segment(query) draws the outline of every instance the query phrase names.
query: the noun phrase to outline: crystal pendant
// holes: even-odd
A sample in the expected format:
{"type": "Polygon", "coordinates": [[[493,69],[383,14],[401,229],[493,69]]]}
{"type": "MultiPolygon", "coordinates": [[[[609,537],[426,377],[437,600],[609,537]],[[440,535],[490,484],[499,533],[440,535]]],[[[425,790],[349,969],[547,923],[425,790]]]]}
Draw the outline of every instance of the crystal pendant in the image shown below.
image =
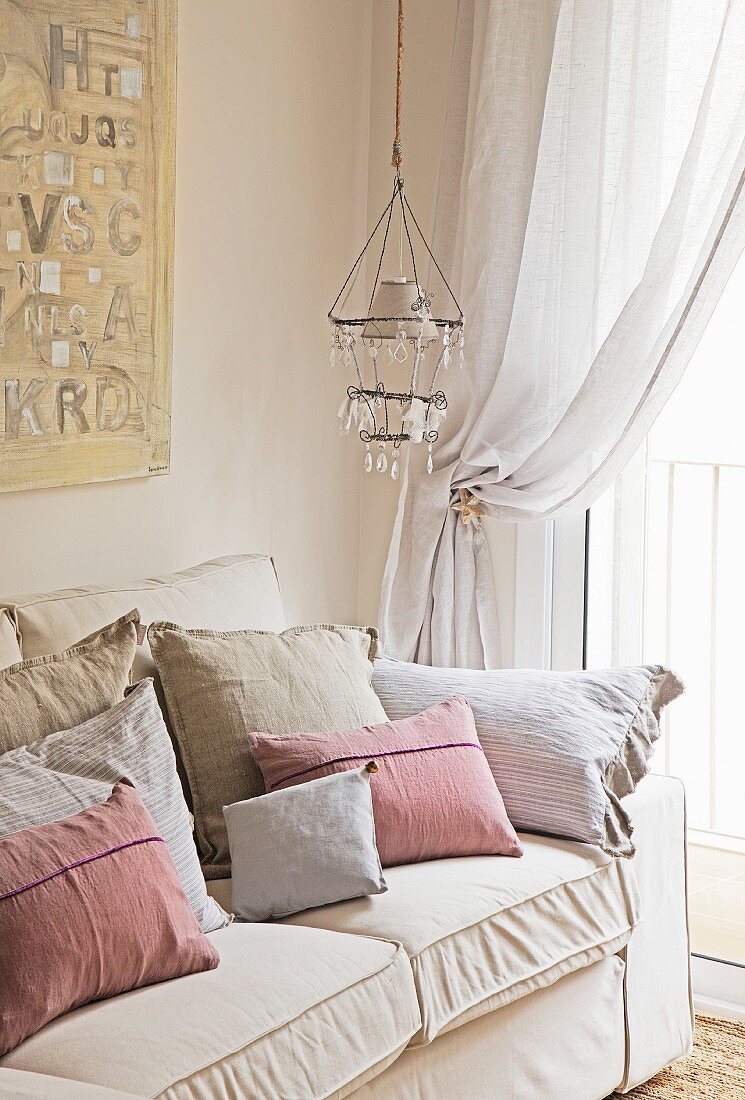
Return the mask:
{"type": "Polygon", "coordinates": [[[329,363],[332,368],[335,364],[336,358],[335,347],[332,345],[329,357],[329,363]]]}
{"type": "Polygon", "coordinates": [[[397,455],[394,451],[394,453],[393,461],[391,467],[391,477],[394,481],[398,480],[399,472],[399,464],[397,455]]]}
{"type": "Polygon", "coordinates": [[[372,471],[373,464],[373,460],[369,444],[366,444],[366,453],[364,461],[364,470],[368,473],[372,471]]]}
{"type": "Polygon", "coordinates": [[[385,451],[385,444],[381,443],[376,462],[376,471],[382,474],[387,470],[388,464],[388,460],[385,451]]]}
{"type": "Polygon", "coordinates": [[[374,344],[368,347],[368,354],[370,358],[374,361],[377,359],[378,349],[374,344]]]}
{"type": "Polygon", "coordinates": [[[433,469],[432,444],[429,444],[428,452],[427,469],[427,473],[432,475],[433,469]]]}
{"type": "Polygon", "coordinates": [[[400,329],[397,333],[397,337],[398,343],[394,352],[393,353],[393,358],[399,363],[404,363],[408,357],[408,351],[406,347],[406,333],[404,329],[400,329]]]}

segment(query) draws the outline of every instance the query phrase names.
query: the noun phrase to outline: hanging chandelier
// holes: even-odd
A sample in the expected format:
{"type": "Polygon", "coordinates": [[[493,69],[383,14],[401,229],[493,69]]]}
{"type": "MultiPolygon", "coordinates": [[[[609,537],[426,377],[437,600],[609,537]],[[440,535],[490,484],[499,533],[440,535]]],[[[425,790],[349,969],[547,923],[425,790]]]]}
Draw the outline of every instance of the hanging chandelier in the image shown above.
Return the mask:
{"type": "Polygon", "coordinates": [[[403,0],[398,0],[398,37],[395,122],[392,163],[395,173],[391,197],[346,279],[328,315],[332,330],[330,364],[339,363],[354,376],[339,410],[340,434],[348,434],[354,425],[365,447],[364,470],[385,473],[388,468],[394,481],[399,475],[399,451],[404,442],[428,444],[427,471],[433,472],[432,450],[448,408],[444,390],[438,387],[442,370],[447,370],[456,355],[463,367],[464,320],[462,311],[418,224],[404,191],[400,126],[403,49],[403,0]],[[375,275],[366,317],[345,317],[341,315],[357,278],[375,251],[375,275]],[[433,297],[419,281],[424,246],[430,277],[434,266],[455,310],[455,317],[432,315],[448,311],[433,309],[433,297]],[[394,213],[398,222],[398,274],[390,278],[380,278],[391,236],[394,213]],[[379,254],[372,244],[383,233],[379,254]],[[377,445],[377,454],[373,457],[372,445],[377,445]],[[416,250],[412,234],[419,240],[416,250]]]}

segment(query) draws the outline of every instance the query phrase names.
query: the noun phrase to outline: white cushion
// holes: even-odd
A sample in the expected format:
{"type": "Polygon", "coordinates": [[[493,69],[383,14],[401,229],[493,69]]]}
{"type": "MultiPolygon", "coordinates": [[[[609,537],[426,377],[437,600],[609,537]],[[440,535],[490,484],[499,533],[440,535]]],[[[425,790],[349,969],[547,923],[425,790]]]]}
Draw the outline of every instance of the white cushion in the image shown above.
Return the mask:
{"type": "Polygon", "coordinates": [[[399,944],[276,925],[235,925],[209,935],[222,957],[217,970],[177,979],[84,1007],[56,1021],[1,1060],[0,1066],[71,1078],[144,1096],[176,1100],[213,1100],[217,1097],[290,1098],[340,1097],[387,1066],[400,1053],[419,1026],[419,1014],[410,965],[399,944]]]}
{"type": "Polygon", "coordinates": [[[449,859],[385,869],[389,892],[373,897],[340,903],[286,918],[286,923],[400,940],[411,960],[422,1014],[422,1026],[411,1045],[429,1043],[439,1034],[504,1005],[618,951],[626,944],[638,916],[637,891],[630,860],[613,859],[595,847],[581,843],[521,835],[526,854],[520,859],[490,856],[449,859]]]}
{"type": "MultiPolygon", "coordinates": [[[[285,625],[280,593],[272,559],[265,556],[243,555],[216,559],[185,571],[129,583],[62,590],[50,593],[0,599],[0,606],[8,609],[20,640],[24,659],[63,651],[90,633],[134,608],[140,609],[142,623],[146,626],[153,620],[167,620],[187,628],[222,630],[246,629],[282,631],[285,625]]],[[[146,642],[139,650],[134,667],[134,679],[156,675],[146,642]]]]}
{"type": "Polygon", "coordinates": [[[11,615],[6,609],[0,609],[0,669],[8,667],[22,660],[20,647],[11,615]]]}

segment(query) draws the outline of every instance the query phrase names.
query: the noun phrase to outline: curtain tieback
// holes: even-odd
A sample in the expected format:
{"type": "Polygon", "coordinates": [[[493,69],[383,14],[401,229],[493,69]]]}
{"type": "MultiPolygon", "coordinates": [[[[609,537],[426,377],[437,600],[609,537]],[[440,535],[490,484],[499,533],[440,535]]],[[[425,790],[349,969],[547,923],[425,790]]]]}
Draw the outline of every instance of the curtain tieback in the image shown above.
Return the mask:
{"type": "Polygon", "coordinates": [[[485,514],[485,510],[476,496],[465,489],[459,489],[459,500],[455,501],[450,507],[460,514],[460,522],[465,525],[473,524],[476,528],[480,527],[482,518],[485,514]]]}

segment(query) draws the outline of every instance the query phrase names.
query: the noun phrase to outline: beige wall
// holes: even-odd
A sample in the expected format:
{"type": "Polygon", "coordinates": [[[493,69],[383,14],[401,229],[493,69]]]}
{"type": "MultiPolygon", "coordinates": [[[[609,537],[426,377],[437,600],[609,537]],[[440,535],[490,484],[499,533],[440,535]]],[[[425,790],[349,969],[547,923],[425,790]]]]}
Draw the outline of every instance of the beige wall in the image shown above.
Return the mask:
{"type": "MultiPolygon", "coordinates": [[[[119,579],[183,567],[226,552],[265,551],[275,554],[291,622],[325,619],[374,622],[398,489],[388,476],[363,474],[361,444],[337,435],[335,415],[346,383],[341,372],[329,369],[326,313],[354,257],[390,195],[395,51],[395,0],[180,0],[172,474],[164,478],[0,495],[0,594],[119,579]]],[[[422,226],[430,237],[457,0],[407,0],[403,132],[407,193],[422,226]]],[[[492,524],[505,660],[511,657],[514,595],[514,527],[492,524]]]]}
{"type": "Polygon", "coordinates": [[[366,228],[371,0],[182,0],[180,5],[177,224],[172,473],[169,477],[0,496],[0,590],[3,594],[139,575],[186,566],[222,552],[269,551],[276,556],[291,620],[355,620],[358,594],[359,482],[356,458],[335,431],[340,379],[329,369],[326,313],[366,228]]]}

